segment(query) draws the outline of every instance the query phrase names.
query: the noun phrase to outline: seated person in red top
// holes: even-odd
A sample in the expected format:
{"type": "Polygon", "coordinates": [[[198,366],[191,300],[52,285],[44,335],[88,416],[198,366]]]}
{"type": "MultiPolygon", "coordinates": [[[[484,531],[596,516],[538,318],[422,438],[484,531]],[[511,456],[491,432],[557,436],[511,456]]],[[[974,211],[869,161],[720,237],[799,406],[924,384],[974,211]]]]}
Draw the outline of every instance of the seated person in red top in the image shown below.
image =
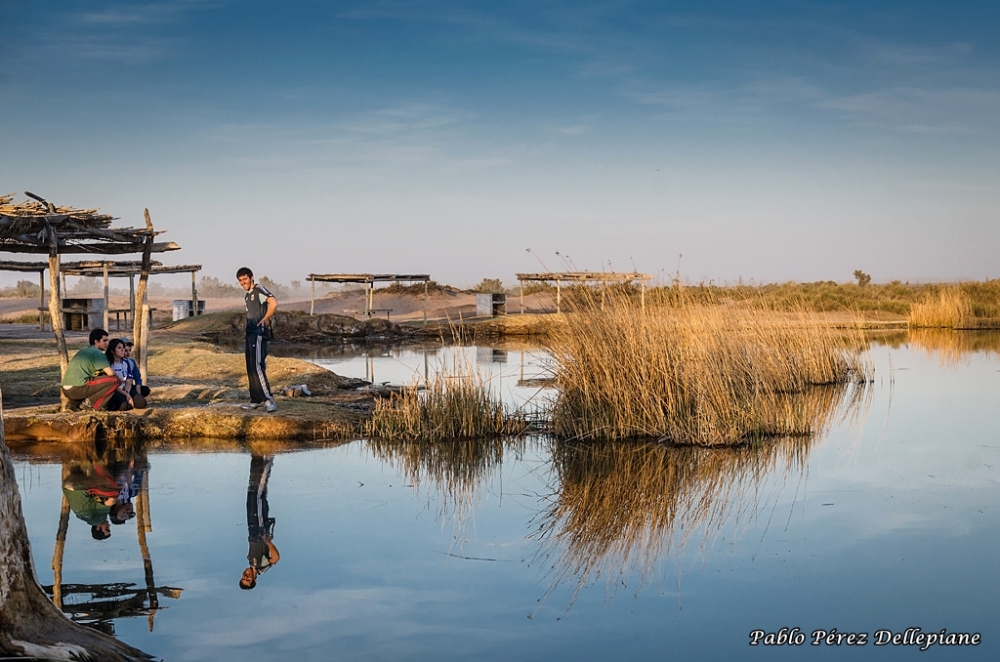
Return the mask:
{"type": "Polygon", "coordinates": [[[78,411],[85,400],[92,404],[94,411],[106,407],[120,384],[118,378],[111,368],[105,355],[109,340],[107,332],[102,329],[94,329],[90,334],[88,347],[78,351],[71,360],[61,382],[62,389],[68,400],[67,407],[70,411],[78,411]]]}

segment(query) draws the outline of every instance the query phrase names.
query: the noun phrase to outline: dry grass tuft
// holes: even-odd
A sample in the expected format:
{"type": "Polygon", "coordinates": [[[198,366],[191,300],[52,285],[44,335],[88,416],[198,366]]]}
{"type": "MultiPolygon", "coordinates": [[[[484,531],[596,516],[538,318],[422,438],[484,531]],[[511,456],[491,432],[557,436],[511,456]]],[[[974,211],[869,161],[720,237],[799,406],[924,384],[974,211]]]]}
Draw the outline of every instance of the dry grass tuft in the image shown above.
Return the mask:
{"type": "Polygon", "coordinates": [[[387,440],[445,441],[463,439],[476,439],[523,433],[527,426],[525,417],[518,412],[508,411],[504,405],[493,397],[487,384],[474,368],[458,367],[452,370],[439,372],[430,378],[424,390],[413,384],[385,399],[377,400],[371,415],[364,425],[365,434],[371,437],[387,440]]]}
{"type": "Polygon", "coordinates": [[[975,317],[971,298],[959,287],[943,287],[935,294],[929,296],[923,301],[912,306],[908,318],[908,322],[911,328],[969,328],[975,317]]]}
{"type": "Polygon", "coordinates": [[[736,306],[678,302],[669,307],[641,308],[631,298],[619,297],[602,303],[580,306],[553,335],[551,349],[555,357],[560,393],[552,420],[558,437],[576,439],[621,439],[651,437],[676,443],[708,446],[737,444],[765,437],[816,433],[827,422],[828,406],[815,406],[816,398],[803,395],[817,385],[870,381],[873,370],[859,348],[863,346],[862,332],[836,330],[805,312],[776,312],[751,304],[736,306]]]}

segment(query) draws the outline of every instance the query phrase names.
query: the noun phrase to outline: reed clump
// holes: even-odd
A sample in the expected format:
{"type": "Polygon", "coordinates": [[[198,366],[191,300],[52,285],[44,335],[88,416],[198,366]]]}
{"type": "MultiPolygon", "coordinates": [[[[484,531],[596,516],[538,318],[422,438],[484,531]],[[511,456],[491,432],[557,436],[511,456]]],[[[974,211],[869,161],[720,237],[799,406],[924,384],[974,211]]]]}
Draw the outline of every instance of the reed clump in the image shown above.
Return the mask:
{"type": "Polygon", "coordinates": [[[911,328],[968,328],[973,325],[975,316],[972,299],[961,287],[944,287],[920,302],[913,305],[908,316],[908,323],[911,328]]]}
{"type": "Polygon", "coordinates": [[[482,438],[521,434],[527,427],[526,417],[517,411],[509,411],[500,400],[494,397],[484,379],[472,368],[460,368],[438,373],[430,378],[423,389],[414,383],[384,399],[376,400],[370,416],[364,423],[364,432],[367,436],[387,440],[406,440],[439,441],[482,438]]]}
{"type": "Polygon", "coordinates": [[[693,301],[643,308],[631,298],[621,297],[578,307],[553,334],[551,345],[560,391],[553,414],[553,427],[557,437],[577,439],[622,439],[651,437],[678,444],[711,446],[739,444],[772,436],[815,434],[827,421],[828,407],[815,407],[815,398],[802,396],[817,385],[870,382],[873,370],[863,348],[861,331],[835,329],[805,312],[777,312],[749,302],[739,305],[711,305],[693,301]]]}

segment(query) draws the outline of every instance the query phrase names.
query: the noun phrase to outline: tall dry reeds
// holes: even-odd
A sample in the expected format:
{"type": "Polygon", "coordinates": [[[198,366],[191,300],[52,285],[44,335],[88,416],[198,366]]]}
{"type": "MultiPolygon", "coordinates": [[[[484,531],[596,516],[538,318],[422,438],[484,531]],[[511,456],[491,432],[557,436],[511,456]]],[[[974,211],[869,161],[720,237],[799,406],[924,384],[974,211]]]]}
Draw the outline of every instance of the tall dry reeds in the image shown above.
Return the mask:
{"type": "Polygon", "coordinates": [[[553,334],[551,346],[560,390],[553,417],[554,430],[558,437],[578,439],[619,439],[651,437],[676,443],[708,446],[737,444],[767,436],[814,433],[823,426],[828,408],[815,409],[803,394],[817,385],[870,381],[873,369],[861,349],[861,332],[837,330],[804,312],[776,312],[758,304],[718,305],[679,301],[670,306],[641,308],[633,298],[620,297],[577,308],[553,334]]]}
{"type": "Polygon", "coordinates": [[[370,417],[364,422],[364,433],[370,437],[389,440],[445,441],[463,439],[475,439],[505,435],[520,434],[526,427],[525,417],[516,411],[510,411],[491,394],[488,384],[472,367],[458,367],[452,370],[440,372],[430,377],[422,390],[414,383],[385,399],[377,400],[370,417]]]}
{"type": "Polygon", "coordinates": [[[971,298],[958,286],[940,288],[937,292],[912,306],[908,318],[910,328],[969,328],[975,317],[971,298]]]}

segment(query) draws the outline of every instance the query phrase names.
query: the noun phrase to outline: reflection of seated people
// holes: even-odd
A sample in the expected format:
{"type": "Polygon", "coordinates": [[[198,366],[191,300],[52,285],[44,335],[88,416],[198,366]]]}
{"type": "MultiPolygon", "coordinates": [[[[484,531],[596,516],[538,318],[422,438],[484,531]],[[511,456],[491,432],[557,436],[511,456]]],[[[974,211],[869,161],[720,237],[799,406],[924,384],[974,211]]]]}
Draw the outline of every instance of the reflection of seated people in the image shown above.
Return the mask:
{"type": "Polygon", "coordinates": [[[121,486],[113,475],[106,469],[98,465],[83,464],[72,466],[63,484],[63,492],[72,511],[78,518],[91,525],[91,532],[94,539],[101,540],[108,538],[111,534],[108,516],[118,504],[121,493],[121,486]]]}
{"type": "Polygon", "coordinates": [[[247,518],[249,551],[247,557],[249,565],[243,572],[239,584],[242,589],[249,590],[255,588],[257,577],[280,561],[280,555],[272,540],[273,530],[275,520],[268,517],[267,484],[273,462],[273,458],[254,455],[251,459],[250,475],[247,496],[247,518]]]}

